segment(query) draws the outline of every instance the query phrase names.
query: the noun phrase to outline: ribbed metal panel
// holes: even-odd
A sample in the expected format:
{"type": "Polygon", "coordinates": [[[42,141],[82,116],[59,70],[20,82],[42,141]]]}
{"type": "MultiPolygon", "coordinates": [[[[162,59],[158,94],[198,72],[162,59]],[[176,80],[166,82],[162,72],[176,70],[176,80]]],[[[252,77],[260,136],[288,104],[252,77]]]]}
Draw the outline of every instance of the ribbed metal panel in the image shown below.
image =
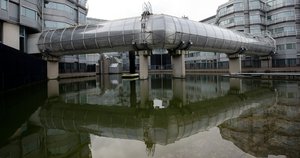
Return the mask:
{"type": "Polygon", "coordinates": [[[119,20],[109,21],[96,25],[90,25],[78,26],[64,29],[50,30],[43,32],[39,41],[39,47],[40,51],[49,53],[55,55],[80,54],[98,52],[106,52],[123,51],[138,50],[155,49],[159,48],[171,50],[179,50],[188,49],[192,51],[204,51],[228,53],[229,54],[237,52],[242,49],[246,49],[245,54],[262,55],[266,55],[275,50],[275,44],[273,40],[268,37],[255,37],[249,34],[237,32],[212,25],[166,15],[148,15],[145,25],[141,22],[142,17],[137,17],[119,20]]]}

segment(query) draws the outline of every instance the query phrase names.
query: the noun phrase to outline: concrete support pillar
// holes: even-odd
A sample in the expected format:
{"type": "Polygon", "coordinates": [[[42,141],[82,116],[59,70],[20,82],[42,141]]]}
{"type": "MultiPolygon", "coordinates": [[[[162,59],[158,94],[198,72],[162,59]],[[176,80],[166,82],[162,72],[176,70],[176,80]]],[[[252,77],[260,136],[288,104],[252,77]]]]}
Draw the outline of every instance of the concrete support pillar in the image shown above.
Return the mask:
{"type": "Polygon", "coordinates": [[[178,106],[182,107],[182,106],[186,105],[186,84],[185,79],[173,79],[173,99],[177,100],[176,101],[176,102],[180,102],[180,105],[178,106]]]}
{"type": "Polygon", "coordinates": [[[141,99],[140,104],[140,108],[148,108],[149,98],[149,80],[141,80],[140,83],[140,97],[141,99]]]}
{"type": "Polygon", "coordinates": [[[59,75],[59,64],[58,60],[47,60],[47,76],[49,80],[56,79],[58,79],[59,75]]]}
{"type": "Polygon", "coordinates": [[[148,51],[140,51],[138,52],[139,56],[139,78],[143,80],[144,79],[148,79],[148,76],[149,64],[148,64],[150,52],[148,51]]]}
{"type": "Polygon", "coordinates": [[[129,51],[129,73],[132,74],[136,73],[135,66],[135,52],[133,51],[129,51]]]}
{"type": "Polygon", "coordinates": [[[272,68],[272,57],[266,56],[268,57],[261,57],[259,58],[261,63],[261,68],[263,68],[267,69],[272,68]]]}
{"type": "Polygon", "coordinates": [[[184,58],[185,60],[184,54],[187,52],[183,50],[178,50],[174,53],[176,54],[171,54],[172,58],[172,63],[173,73],[173,77],[176,78],[185,78],[185,62],[184,58]]]}
{"type": "Polygon", "coordinates": [[[59,95],[59,84],[58,80],[49,80],[47,84],[47,90],[48,98],[58,97],[59,95]]]}
{"type": "Polygon", "coordinates": [[[230,74],[241,73],[242,69],[241,71],[241,59],[240,55],[235,55],[237,56],[231,57],[229,55],[229,72],[230,74]]]}

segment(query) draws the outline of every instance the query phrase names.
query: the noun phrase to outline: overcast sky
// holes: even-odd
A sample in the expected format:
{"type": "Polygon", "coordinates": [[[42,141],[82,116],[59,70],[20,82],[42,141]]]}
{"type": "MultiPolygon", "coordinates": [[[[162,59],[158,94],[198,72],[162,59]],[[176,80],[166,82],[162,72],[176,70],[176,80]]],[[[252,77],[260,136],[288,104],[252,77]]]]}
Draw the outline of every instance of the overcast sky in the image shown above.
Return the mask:
{"type": "MultiPolygon", "coordinates": [[[[216,11],[219,5],[223,4],[229,0],[149,0],[152,6],[153,14],[166,14],[175,16],[179,17],[186,16],[192,20],[199,21],[216,14],[216,11]]],[[[110,20],[126,18],[131,17],[140,16],[142,12],[142,7],[144,2],[149,2],[144,0],[88,0],[88,7],[89,9],[88,13],[88,17],[91,17],[101,19],[110,20]]]]}

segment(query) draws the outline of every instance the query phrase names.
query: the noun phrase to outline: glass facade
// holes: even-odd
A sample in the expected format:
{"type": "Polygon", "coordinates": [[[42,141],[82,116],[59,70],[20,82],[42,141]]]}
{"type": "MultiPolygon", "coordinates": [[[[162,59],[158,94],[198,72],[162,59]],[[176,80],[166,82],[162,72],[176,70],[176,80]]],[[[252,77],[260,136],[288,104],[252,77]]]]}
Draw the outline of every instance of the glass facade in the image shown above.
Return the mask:
{"type": "Polygon", "coordinates": [[[34,20],[37,21],[38,19],[38,17],[37,12],[31,9],[25,7],[21,7],[21,15],[34,20]]]}
{"type": "MultiPolygon", "coordinates": [[[[274,67],[284,67],[285,65],[290,66],[295,66],[300,65],[300,62],[294,62],[297,57],[298,52],[297,52],[299,44],[297,43],[296,38],[298,36],[297,31],[298,26],[296,20],[299,15],[295,14],[299,12],[296,6],[297,0],[249,0],[243,1],[244,8],[243,12],[235,10],[236,11],[230,13],[226,12],[227,8],[236,5],[242,2],[239,0],[232,0],[220,6],[218,9],[216,17],[216,23],[223,27],[229,28],[234,30],[247,32],[256,35],[267,35],[266,32],[269,32],[271,36],[275,39],[276,43],[277,53],[272,58],[274,67]],[[237,16],[243,18],[244,22],[244,26],[235,24],[238,22],[237,16]]],[[[247,56],[242,59],[246,60],[247,56]]]]}

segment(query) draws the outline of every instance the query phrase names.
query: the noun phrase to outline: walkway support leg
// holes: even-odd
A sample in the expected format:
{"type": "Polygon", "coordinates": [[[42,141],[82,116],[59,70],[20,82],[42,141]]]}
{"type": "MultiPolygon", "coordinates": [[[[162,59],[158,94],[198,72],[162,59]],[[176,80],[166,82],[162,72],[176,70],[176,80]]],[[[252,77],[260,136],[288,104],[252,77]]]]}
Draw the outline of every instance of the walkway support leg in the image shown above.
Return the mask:
{"type": "Polygon", "coordinates": [[[272,68],[272,57],[268,56],[266,57],[259,57],[261,64],[261,68],[266,69],[264,70],[269,70],[269,68],[272,68]]]}
{"type": "Polygon", "coordinates": [[[176,78],[185,78],[185,63],[184,56],[186,52],[187,51],[182,50],[178,50],[173,54],[171,54],[172,58],[172,63],[173,73],[173,77],[176,78]]]}
{"type": "Polygon", "coordinates": [[[241,59],[240,55],[237,55],[233,56],[228,56],[229,58],[229,73],[232,74],[241,73],[241,59]]]}
{"type": "Polygon", "coordinates": [[[49,57],[47,60],[47,76],[48,80],[58,79],[59,75],[59,59],[54,57],[49,57]]]}
{"type": "Polygon", "coordinates": [[[131,74],[135,74],[136,73],[135,68],[135,51],[129,51],[129,73],[131,74]]]}
{"type": "Polygon", "coordinates": [[[140,51],[138,52],[139,58],[139,78],[143,80],[146,79],[148,79],[149,74],[148,76],[149,63],[148,65],[149,61],[149,55],[152,53],[149,51],[140,51]]]}

